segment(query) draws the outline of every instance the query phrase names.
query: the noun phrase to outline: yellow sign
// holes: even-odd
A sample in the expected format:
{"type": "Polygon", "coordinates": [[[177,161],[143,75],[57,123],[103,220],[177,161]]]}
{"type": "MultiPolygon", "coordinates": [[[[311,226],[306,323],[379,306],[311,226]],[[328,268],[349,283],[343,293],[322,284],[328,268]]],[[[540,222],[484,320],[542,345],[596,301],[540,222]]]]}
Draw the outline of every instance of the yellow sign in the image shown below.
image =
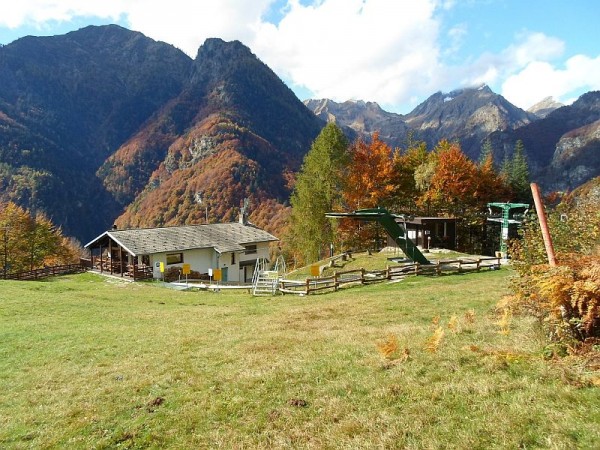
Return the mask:
{"type": "Polygon", "coordinates": [[[184,263],[182,267],[182,273],[185,275],[189,275],[191,272],[191,268],[189,263],[184,263]]]}
{"type": "Polygon", "coordinates": [[[311,265],[310,271],[311,269],[311,275],[314,276],[319,276],[320,274],[320,269],[319,265],[311,265]]]}
{"type": "Polygon", "coordinates": [[[164,262],[160,262],[160,272],[163,273],[164,273],[165,269],[164,262]]]}
{"type": "Polygon", "coordinates": [[[213,279],[216,281],[221,281],[222,277],[222,273],[221,269],[214,269],[213,272],[213,279]]]}

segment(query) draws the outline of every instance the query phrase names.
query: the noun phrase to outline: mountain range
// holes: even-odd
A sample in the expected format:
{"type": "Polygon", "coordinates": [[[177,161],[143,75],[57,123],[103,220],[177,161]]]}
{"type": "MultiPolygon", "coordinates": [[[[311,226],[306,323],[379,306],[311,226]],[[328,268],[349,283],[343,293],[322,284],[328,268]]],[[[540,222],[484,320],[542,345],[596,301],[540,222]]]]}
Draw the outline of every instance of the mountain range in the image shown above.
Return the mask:
{"type": "Polygon", "coordinates": [[[600,107],[600,92],[589,92],[567,107],[548,99],[529,111],[520,110],[486,86],[434,94],[407,115],[386,112],[375,103],[359,101],[337,103],[327,99],[302,101],[242,43],[208,38],[193,59],[172,46],[115,25],[89,27],[57,37],[25,37],[0,48],[0,201],[12,200],[32,210],[45,212],[64,232],[85,242],[115,223],[120,227],[167,225],[234,220],[243,201],[249,198],[251,209],[250,220],[274,233],[282,229],[287,215],[289,195],[304,155],[326,121],[336,121],[351,138],[369,138],[375,132],[393,147],[405,147],[409,139],[424,140],[431,149],[442,138],[460,141],[464,152],[476,160],[484,140],[490,139],[498,164],[511,153],[518,138],[524,142],[533,176],[548,189],[571,189],[600,174],[598,159],[600,107]]]}

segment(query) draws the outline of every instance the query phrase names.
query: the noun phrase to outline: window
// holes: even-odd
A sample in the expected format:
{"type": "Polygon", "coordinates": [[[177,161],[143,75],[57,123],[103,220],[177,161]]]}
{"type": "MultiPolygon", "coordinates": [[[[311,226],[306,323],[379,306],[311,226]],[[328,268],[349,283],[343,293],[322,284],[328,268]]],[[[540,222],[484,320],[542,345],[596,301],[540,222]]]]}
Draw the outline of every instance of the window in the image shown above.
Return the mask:
{"type": "Polygon", "coordinates": [[[232,252],[231,255],[231,265],[237,264],[236,263],[236,256],[235,252],[232,252]]]}
{"type": "Polygon", "coordinates": [[[250,254],[254,254],[257,253],[257,245],[255,244],[253,245],[249,245],[245,246],[245,253],[246,255],[250,254]]]}
{"type": "Polygon", "coordinates": [[[183,263],[183,253],[171,253],[173,254],[168,254],[166,255],[166,259],[167,265],[169,265],[183,263]]]}

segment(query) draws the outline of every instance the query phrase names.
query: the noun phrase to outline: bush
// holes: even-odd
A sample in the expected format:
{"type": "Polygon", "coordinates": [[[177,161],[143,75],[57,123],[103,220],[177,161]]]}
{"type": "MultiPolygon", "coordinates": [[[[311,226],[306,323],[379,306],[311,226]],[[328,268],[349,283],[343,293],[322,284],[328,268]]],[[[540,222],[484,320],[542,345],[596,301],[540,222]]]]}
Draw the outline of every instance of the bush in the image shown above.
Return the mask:
{"type": "Polygon", "coordinates": [[[576,340],[583,341],[589,338],[600,337],[600,257],[571,254],[561,256],[561,264],[554,267],[543,265],[533,266],[529,274],[521,276],[514,285],[515,289],[515,295],[512,299],[512,306],[525,310],[539,318],[547,328],[551,340],[565,342],[576,340]]]}
{"type": "Polygon", "coordinates": [[[600,240],[600,219],[597,207],[590,204],[575,206],[562,204],[548,214],[548,221],[558,264],[555,268],[548,266],[543,242],[537,221],[529,220],[521,230],[522,240],[512,243],[511,250],[513,265],[519,274],[518,278],[513,281],[514,294],[507,303],[514,309],[525,310],[539,318],[546,327],[551,340],[569,344],[575,340],[580,341],[600,337],[600,254],[598,247],[600,240]]]}

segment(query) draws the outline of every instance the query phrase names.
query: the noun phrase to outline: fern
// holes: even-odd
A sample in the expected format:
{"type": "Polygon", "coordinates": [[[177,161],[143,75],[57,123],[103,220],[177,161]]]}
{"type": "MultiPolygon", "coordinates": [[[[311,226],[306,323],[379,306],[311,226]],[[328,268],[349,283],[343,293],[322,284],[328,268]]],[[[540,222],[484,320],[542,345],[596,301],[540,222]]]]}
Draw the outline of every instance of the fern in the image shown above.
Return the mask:
{"type": "Polygon", "coordinates": [[[452,315],[448,323],[448,329],[454,333],[459,333],[460,331],[460,324],[457,316],[456,315],[452,315]]]}
{"type": "Polygon", "coordinates": [[[464,319],[466,323],[470,324],[474,324],[475,320],[475,310],[473,309],[471,309],[464,314],[464,319]]]}
{"type": "Polygon", "coordinates": [[[512,316],[512,314],[509,308],[504,308],[502,316],[498,322],[497,323],[498,327],[499,325],[500,331],[499,329],[500,334],[506,335],[510,334],[510,327],[512,316]]]}
{"type": "Polygon", "coordinates": [[[437,352],[442,341],[444,337],[445,333],[442,327],[438,327],[434,332],[432,336],[428,339],[426,345],[424,349],[432,353],[436,353],[437,352]]]}
{"type": "Polygon", "coordinates": [[[382,357],[389,360],[393,359],[394,354],[398,351],[399,347],[398,339],[395,335],[391,334],[384,340],[376,343],[379,352],[382,357]]]}

